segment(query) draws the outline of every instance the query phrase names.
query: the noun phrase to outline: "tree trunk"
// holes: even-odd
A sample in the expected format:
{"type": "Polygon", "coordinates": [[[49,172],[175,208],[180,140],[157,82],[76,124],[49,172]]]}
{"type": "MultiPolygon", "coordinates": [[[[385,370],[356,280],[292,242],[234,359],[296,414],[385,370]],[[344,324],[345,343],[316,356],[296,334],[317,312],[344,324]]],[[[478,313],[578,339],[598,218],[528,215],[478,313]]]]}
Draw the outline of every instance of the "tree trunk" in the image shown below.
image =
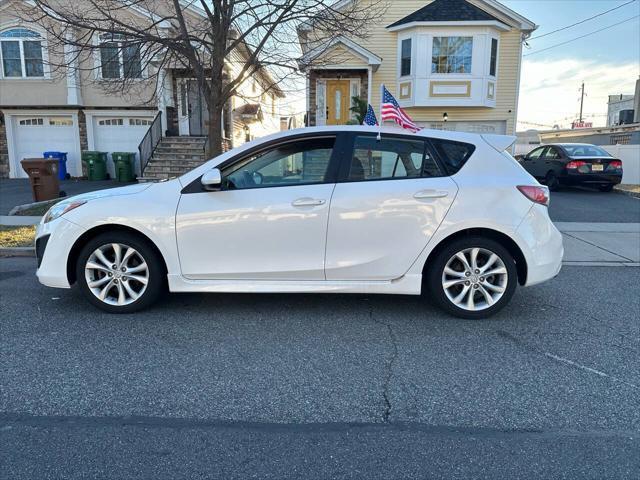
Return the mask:
{"type": "Polygon", "coordinates": [[[209,118],[208,133],[207,154],[208,158],[212,158],[222,153],[223,151],[223,139],[222,116],[223,106],[215,106],[213,105],[209,107],[209,118]]]}

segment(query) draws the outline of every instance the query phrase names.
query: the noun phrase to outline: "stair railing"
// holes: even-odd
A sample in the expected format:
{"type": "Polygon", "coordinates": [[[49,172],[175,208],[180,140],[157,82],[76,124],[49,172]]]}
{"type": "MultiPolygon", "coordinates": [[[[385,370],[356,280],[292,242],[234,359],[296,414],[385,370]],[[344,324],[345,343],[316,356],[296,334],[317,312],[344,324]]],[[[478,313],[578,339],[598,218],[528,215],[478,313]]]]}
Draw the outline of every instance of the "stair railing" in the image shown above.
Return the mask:
{"type": "Polygon", "coordinates": [[[138,147],[140,163],[140,177],[143,177],[144,171],[153,155],[156,148],[162,138],[162,124],[161,119],[162,115],[162,111],[158,111],[158,112],[148,129],[138,147]]]}

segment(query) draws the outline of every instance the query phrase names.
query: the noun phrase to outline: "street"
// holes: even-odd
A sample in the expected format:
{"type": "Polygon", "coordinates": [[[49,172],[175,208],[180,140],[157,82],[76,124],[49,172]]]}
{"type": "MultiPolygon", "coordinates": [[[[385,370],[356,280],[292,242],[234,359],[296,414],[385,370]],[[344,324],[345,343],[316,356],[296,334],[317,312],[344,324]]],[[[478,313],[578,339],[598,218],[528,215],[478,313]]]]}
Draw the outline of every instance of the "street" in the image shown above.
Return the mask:
{"type": "Polygon", "coordinates": [[[0,394],[1,478],[417,478],[431,475],[449,478],[635,478],[640,468],[640,269],[629,267],[565,267],[557,278],[544,285],[519,290],[510,305],[490,321],[462,321],[445,316],[418,297],[323,295],[170,295],[157,308],[132,316],[109,316],[90,307],[77,292],[48,289],[36,284],[33,259],[0,259],[3,321],[0,326],[2,373],[0,394]]]}

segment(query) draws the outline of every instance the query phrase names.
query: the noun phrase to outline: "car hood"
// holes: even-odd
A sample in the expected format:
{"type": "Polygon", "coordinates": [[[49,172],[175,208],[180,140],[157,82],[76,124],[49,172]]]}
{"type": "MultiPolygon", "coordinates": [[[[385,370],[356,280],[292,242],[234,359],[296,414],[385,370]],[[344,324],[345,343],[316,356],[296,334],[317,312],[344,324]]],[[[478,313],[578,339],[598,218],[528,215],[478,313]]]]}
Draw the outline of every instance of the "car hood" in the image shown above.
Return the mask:
{"type": "Polygon", "coordinates": [[[91,200],[106,197],[135,194],[143,192],[152,186],[152,183],[143,183],[141,184],[137,184],[107,189],[99,190],[73,196],[66,199],[64,201],[70,200],[73,201],[91,200]]]}

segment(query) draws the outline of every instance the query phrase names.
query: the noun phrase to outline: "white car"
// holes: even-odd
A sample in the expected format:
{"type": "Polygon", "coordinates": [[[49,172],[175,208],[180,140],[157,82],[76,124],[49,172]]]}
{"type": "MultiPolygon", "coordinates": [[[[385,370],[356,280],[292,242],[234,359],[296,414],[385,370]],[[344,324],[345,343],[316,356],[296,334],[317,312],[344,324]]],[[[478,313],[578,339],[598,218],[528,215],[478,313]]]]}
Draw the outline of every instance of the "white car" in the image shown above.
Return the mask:
{"type": "Polygon", "coordinates": [[[220,155],[175,180],[140,184],[73,197],[56,204],[43,218],[36,235],[39,282],[51,287],[69,288],[76,283],[91,303],[111,313],[132,312],[149,306],[167,289],[172,292],[296,292],[428,295],[444,310],[462,318],[484,318],[506,306],[518,285],[529,286],[550,279],[559,273],[563,254],[562,237],[548,217],[549,190],[535,181],[506,151],[516,137],[423,130],[415,135],[393,128],[346,126],[308,128],[275,134],[220,155]]]}

